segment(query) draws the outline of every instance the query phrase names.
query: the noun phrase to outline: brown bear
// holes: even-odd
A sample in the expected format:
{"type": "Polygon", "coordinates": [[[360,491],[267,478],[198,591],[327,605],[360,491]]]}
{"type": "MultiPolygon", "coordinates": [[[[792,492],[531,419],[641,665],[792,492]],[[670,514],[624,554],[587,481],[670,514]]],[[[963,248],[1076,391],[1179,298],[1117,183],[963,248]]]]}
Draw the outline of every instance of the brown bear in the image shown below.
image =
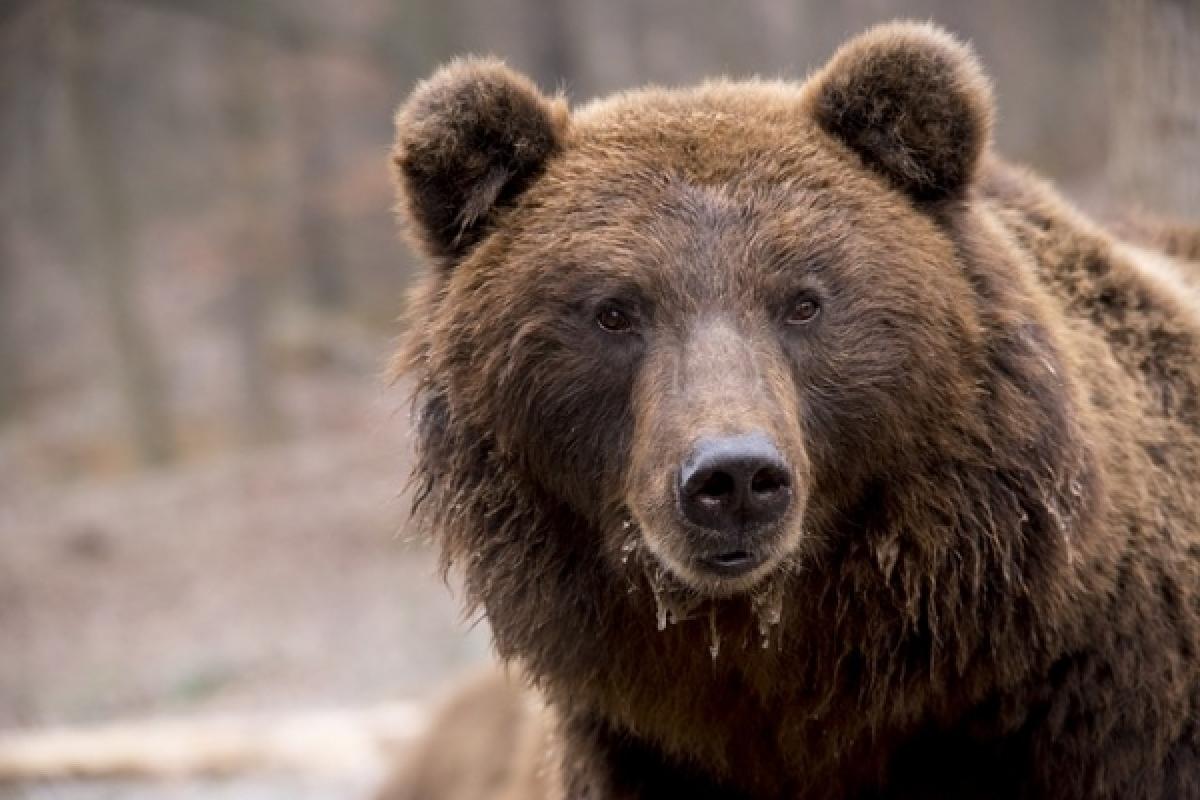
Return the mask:
{"type": "Polygon", "coordinates": [[[397,367],[415,383],[418,507],[450,567],[462,570],[469,599],[487,615],[500,657],[518,663],[558,716],[559,795],[574,800],[653,798],[1200,798],[1200,297],[1176,261],[1121,241],[1075,210],[1044,183],[990,153],[990,86],[969,48],[932,25],[896,23],[854,38],[805,83],[717,81],[687,90],[643,89],[574,109],[493,60],[456,61],[420,85],[398,113],[394,161],[402,211],[431,266],[412,299],[408,340],[397,367]]]}

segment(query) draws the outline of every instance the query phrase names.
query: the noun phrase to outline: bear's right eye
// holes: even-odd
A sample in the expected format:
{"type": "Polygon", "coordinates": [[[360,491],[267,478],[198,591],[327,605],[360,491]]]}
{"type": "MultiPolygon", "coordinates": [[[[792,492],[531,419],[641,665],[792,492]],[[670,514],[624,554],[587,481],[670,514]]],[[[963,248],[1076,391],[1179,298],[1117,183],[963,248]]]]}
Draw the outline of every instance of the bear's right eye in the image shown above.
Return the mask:
{"type": "Polygon", "coordinates": [[[813,292],[805,292],[794,299],[791,307],[786,316],[785,320],[788,325],[795,326],[803,325],[815,319],[820,312],[820,302],[813,292]]]}
{"type": "Polygon", "coordinates": [[[633,324],[629,316],[614,305],[607,304],[599,308],[596,314],[596,322],[603,331],[610,333],[629,333],[633,328],[633,324]]]}

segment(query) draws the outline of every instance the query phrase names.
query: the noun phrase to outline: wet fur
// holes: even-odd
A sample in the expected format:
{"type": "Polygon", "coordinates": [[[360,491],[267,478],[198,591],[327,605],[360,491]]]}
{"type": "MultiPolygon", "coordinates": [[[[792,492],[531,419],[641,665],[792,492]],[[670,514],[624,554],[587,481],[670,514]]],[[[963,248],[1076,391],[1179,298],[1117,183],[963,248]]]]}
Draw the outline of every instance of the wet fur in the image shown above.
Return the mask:
{"type": "MultiPolygon", "coordinates": [[[[1162,798],[1200,795],[1200,303],[1155,276],[1034,176],[1005,164],[985,149],[991,101],[972,55],[946,35],[925,26],[897,25],[861,36],[805,85],[719,82],[688,91],[645,90],[605,100],[570,115],[494,62],[457,63],[420,89],[400,114],[396,162],[402,198],[419,244],[439,265],[416,291],[398,371],[415,379],[420,515],[492,626],[500,656],[520,663],[560,716],[565,798],[822,798],[947,797],[1162,798]],[[676,309],[690,307],[725,264],[764,262],[760,237],[793,254],[823,254],[857,325],[837,330],[837,348],[797,370],[757,332],[745,334],[764,367],[751,377],[768,395],[802,403],[803,412],[763,417],[808,463],[803,533],[780,568],[753,593],[711,598],[663,567],[644,542],[674,546],[629,511],[638,466],[675,453],[689,404],[672,403],[669,362],[656,373],[632,351],[623,362],[563,311],[589,279],[635,285],[676,309]],[[460,154],[462,123],[501,131],[490,111],[529,130],[509,132],[510,141],[543,143],[544,161],[530,167],[503,144],[460,154]],[[505,101],[472,105],[472,116],[427,115],[481,80],[505,101]],[[462,168],[432,169],[439,162],[489,175],[487,209],[462,198],[462,168]],[[937,102],[906,131],[895,108],[876,104],[879,81],[899,103],[937,102]],[[672,276],[651,282],[637,268],[649,252],[672,276]],[[682,617],[660,632],[656,599],[682,617]]],[[[769,296],[769,274],[730,271],[724,297],[769,296]]]]}

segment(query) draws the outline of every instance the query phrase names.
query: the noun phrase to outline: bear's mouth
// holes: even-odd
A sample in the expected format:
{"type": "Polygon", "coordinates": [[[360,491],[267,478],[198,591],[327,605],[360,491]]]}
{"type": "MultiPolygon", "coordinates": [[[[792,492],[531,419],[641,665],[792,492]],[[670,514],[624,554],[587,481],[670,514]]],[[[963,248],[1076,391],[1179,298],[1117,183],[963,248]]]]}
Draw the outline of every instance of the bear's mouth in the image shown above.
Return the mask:
{"type": "Polygon", "coordinates": [[[723,578],[739,577],[751,571],[762,563],[764,556],[759,552],[754,550],[738,548],[719,552],[706,556],[699,557],[696,561],[697,566],[701,569],[723,578]]]}
{"type": "Polygon", "coordinates": [[[761,533],[756,537],[759,541],[738,541],[721,543],[697,541],[685,532],[659,530],[651,527],[635,513],[636,524],[630,524],[625,530],[627,537],[622,548],[622,563],[628,564],[633,556],[646,573],[652,585],[661,583],[662,573],[669,575],[672,583],[700,595],[713,598],[728,597],[753,592],[773,574],[787,567],[790,562],[787,543],[791,538],[782,530],[761,533]]]}
{"type": "Polygon", "coordinates": [[[722,566],[708,568],[702,573],[695,569],[676,569],[672,560],[654,554],[640,530],[634,530],[632,522],[625,529],[631,536],[622,548],[622,563],[631,567],[629,592],[639,594],[648,584],[658,631],[681,624],[702,625],[693,629],[698,636],[708,635],[710,656],[716,661],[723,638],[739,643],[744,648],[755,642],[764,650],[779,641],[778,630],[781,624],[784,601],[794,560],[787,556],[774,559],[751,550],[725,551],[709,556],[707,560],[722,566]],[[757,572],[747,580],[745,576],[757,572]]]}

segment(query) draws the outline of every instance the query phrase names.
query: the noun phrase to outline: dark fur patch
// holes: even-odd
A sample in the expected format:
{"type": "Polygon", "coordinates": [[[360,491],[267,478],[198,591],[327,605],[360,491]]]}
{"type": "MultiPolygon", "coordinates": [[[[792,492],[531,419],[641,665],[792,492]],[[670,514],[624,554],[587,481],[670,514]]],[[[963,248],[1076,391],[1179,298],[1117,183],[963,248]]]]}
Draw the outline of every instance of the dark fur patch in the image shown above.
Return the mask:
{"type": "Polygon", "coordinates": [[[892,24],[876,28],[845,45],[818,77],[813,100],[813,116],[826,131],[838,138],[898,187],[924,203],[959,195],[971,179],[986,148],[991,128],[992,101],[990,87],[971,51],[943,31],[931,26],[892,24]]]}
{"type": "Polygon", "coordinates": [[[566,120],[564,103],[544,97],[530,81],[495,61],[471,59],[452,63],[418,86],[396,117],[397,135],[393,156],[401,194],[401,206],[416,225],[421,240],[432,255],[447,262],[458,258],[480,241],[499,208],[511,203],[531,183],[548,159],[561,145],[566,120]]]}

